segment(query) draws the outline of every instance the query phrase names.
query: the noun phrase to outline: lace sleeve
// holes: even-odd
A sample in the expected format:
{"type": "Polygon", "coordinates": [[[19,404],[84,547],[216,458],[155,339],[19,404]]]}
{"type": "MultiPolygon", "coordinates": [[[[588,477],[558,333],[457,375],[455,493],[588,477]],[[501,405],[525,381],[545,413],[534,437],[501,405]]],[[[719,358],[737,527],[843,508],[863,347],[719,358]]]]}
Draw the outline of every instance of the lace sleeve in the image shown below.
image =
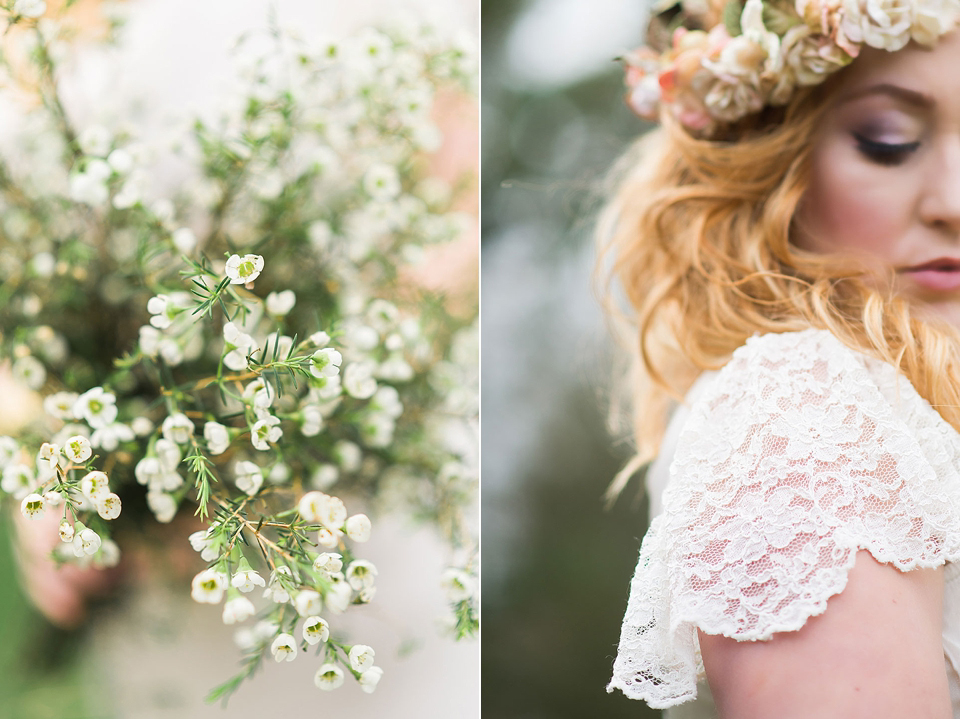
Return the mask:
{"type": "MultiPolygon", "coordinates": [[[[868,549],[876,559],[905,571],[960,560],[960,478],[955,474],[957,435],[943,420],[923,438],[902,419],[910,414],[895,409],[867,369],[866,358],[849,350],[825,330],[755,337],[740,349],[693,408],[679,441],[661,515],[654,520],[642,545],[608,692],[616,688],[659,709],[693,699],[702,670],[696,629],[742,640],[767,640],[776,632],[799,630],[808,618],[824,612],[829,598],[843,590],[858,549],[868,549]],[[943,427],[952,434],[947,443],[943,427]]],[[[908,403],[924,402],[902,378],[908,403]]]]}

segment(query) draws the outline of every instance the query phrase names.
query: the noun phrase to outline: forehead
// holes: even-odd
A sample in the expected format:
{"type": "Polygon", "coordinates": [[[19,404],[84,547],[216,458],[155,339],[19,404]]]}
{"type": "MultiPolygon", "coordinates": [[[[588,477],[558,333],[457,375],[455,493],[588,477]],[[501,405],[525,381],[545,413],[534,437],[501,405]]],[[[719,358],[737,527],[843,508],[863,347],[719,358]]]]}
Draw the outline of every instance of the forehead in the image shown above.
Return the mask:
{"type": "Polygon", "coordinates": [[[960,117],[960,30],[954,30],[940,38],[935,48],[927,48],[912,42],[901,50],[894,52],[864,47],[860,55],[844,72],[837,94],[838,101],[866,90],[874,85],[886,83],[897,85],[928,96],[938,105],[950,110],[960,117]]]}

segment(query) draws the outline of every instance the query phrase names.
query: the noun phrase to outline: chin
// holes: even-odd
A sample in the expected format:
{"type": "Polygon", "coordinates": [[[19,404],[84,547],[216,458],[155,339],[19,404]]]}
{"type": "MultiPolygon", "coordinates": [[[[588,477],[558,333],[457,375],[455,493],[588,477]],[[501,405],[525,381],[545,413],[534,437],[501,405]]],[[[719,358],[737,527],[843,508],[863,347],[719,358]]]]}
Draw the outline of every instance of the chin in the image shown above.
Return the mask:
{"type": "Polygon", "coordinates": [[[938,320],[946,323],[960,331],[960,296],[955,299],[947,300],[939,302],[925,303],[922,307],[918,308],[918,314],[921,318],[926,319],[938,320]]]}

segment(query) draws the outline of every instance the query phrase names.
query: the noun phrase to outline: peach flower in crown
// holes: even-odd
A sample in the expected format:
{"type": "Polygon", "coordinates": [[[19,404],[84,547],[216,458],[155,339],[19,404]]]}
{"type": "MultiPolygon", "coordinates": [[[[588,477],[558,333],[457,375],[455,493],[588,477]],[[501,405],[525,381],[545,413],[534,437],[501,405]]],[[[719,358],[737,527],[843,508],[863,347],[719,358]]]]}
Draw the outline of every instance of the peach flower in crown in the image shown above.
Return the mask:
{"type": "Polygon", "coordinates": [[[651,25],[651,36],[658,22],[660,35],[669,37],[668,47],[662,53],[645,46],[625,55],[627,103],[639,116],[656,121],[665,110],[693,134],[707,136],[769,105],[786,105],[797,88],[816,85],[857,57],[863,45],[890,51],[900,50],[911,40],[928,47],[957,26],[960,16],[960,0],[757,0],[731,0],[720,12],[714,1],[682,0],[678,3],[656,6],[653,10],[662,12],[680,8],[667,27],[658,17],[651,25]],[[679,17],[684,22],[667,33],[679,17]]]}

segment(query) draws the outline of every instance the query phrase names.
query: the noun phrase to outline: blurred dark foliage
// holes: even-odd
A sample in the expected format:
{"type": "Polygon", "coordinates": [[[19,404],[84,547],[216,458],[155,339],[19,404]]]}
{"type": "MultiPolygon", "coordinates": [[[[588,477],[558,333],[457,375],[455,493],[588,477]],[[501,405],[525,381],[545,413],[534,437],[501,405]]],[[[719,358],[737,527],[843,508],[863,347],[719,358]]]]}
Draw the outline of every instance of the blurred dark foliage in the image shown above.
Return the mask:
{"type": "MultiPolygon", "coordinates": [[[[483,445],[484,575],[498,578],[483,585],[482,676],[482,716],[499,719],[576,719],[592,717],[644,719],[661,715],[641,703],[603,691],[610,675],[631,575],[646,526],[647,502],[637,502],[635,486],[627,490],[611,511],[604,510],[600,495],[628,455],[604,430],[602,391],[610,372],[594,359],[586,364],[575,346],[569,358],[576,367],[560,378],[539,366],[517,368],[529,382],[541,383],[559,408],[537,431],[542,446],[529,447],[525,472],[506,478],[487,475],[504,464],[486,460],[505,450],[491,440],[496,434],[485,432],[483,445]],[[502,510],[504,482],[525,509],[516,543],[509,545],[492,537],[497,523],[485,521],[502,510]]],[[[548,264],[582,251],[602,199],[601,188],[606,170],[643,128],[622,103],[622,73],[612,58],[619,48],[611,48],[610,71],[563,88],[535,89],[510,84],[505,57],[506,36],[528,3],[524,0],[484,0],[482,7],[483,68],[482,183],[483,250],[487,259],[511,226],[536,224],[538,236],[551,238],[542,254],[548,264]]],[[[486,403],[498,389],[487,386],[497,331],[498,313],[483,310],[484,427],[501,421],[487,407],[502,411],[502,403],[486,403]]],[[[530,313],[531,338],[543,329],[543,318],[530,313]]],[[[590,347],[588,354],[606,357],[607,351],[590,347]]],[[[498,299],[483,293],[484,308],[498,299]]]]}

